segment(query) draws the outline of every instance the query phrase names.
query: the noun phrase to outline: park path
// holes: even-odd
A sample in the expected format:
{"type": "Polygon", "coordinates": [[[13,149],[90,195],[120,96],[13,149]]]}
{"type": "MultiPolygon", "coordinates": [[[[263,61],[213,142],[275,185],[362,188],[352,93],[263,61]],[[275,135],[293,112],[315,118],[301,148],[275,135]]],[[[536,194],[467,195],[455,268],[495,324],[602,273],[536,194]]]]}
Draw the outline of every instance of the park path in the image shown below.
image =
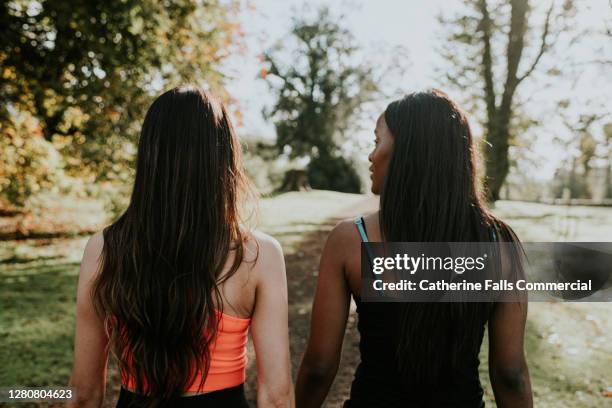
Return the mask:
{"type": "MultiPolygon", "coordinates": [[[[316,285],[319,259],[328,234],[331,230],[340,220],[377,210],[378,202],[375,197],[365,196],[364,199],[336,213],[322,224],[319,229],[304,236],[296,250],[285,255],[288,283],[289,307],[289,330],[291,359],[294,381],[307,343],[310,327],[310,319],[311,305],[316,285]]],[[[336,377],[324,406],[330,408],[342,407],[343,402],[348,396],[355,369],[359,362],[357,322],[353,311],[349,316],[344,341],[341,362],[336,377]]],[[[247,372],[247,397],[250,403],[255,407],[255,374],[254,355],[250,346],[249,351],[250,363],[247,372]]],[[[350,310],[354,311],[353,304],[350,310]]]]}

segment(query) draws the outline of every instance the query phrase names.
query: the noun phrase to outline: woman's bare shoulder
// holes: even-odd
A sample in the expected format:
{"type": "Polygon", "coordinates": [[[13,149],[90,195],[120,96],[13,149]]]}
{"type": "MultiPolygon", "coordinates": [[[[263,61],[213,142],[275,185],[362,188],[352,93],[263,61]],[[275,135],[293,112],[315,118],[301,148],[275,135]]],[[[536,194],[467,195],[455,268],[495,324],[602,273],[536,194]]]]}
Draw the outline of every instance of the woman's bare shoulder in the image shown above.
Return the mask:
{"type": "Polygon", "coordinates": [[[282,255],[282,248],[280,244],[277,239],[268,234],[256,229],[253,229],[248,232],[247,240],[246,238],[245,245],[246,249],[250,252],[256,251],[264,251],[264,256],[269,255],[282,255]]]}
{"type": "Polygon", "coordinates": [[[360,242],[361,240],[357,227],[357,219],[362,217],[367,225],[378,225],[378,212],[368,213],[361,216],[354,217],[341,220],[334,228],[330,234],[329,239],[333,239],[335,243],[337,240],[340,244],[345,243],[360,242]]]}
{"type": "Polygon", "coordinates": [[[349,248],[354,248],[355,246],[359,246],[361,239],[355,222],[355,218],[347,218],[338,222],[328,235],[325,246],[326,247],[325,252],[329,253],[333,253],[336,258],[343,258],[349,248]]]}
{"type": "Polygon", "coordinates": [[[85,297],[89,296],[89,288],[90,286],[101,271],[102,259],[102,255],[104,244],[104,239],[103,232],[99,231],[92,235],[88,240],[85,246],[79,272],[79,292],[83,292],[85,297]]]}
{"type": "MultiPolygon", "coordinates": [[[[83,264],[88,265],[96,264],[100,261],[100,257],[104,246],[104,238],[103,231],[98,231],[91,236],[88,240],[85,246],[82,262],[83,264]]],[[[85,271],[94,272],[96,271],[89,268],[85,271]]]]}
{"type": "Polygon", "coordinates": [[[264,272],[271,270],[278,270],[280,265],[284,271],[284,256],[282,248],[278,240],[268,234],[255,229],[249,231],[244,244],[244,260],[251,265],[250,269],[258,275],[270,275],[264,272]]]}

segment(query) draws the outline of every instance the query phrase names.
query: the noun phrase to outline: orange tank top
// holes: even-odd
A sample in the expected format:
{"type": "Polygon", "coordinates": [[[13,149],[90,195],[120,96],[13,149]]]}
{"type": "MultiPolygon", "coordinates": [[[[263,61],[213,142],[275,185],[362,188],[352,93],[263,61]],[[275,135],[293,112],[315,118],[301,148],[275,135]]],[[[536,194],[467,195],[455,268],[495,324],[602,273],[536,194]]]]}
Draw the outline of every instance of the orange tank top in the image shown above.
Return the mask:
{"type": "MultiPolygon", "coordinates": [[[[247,360],[246,346],[248,338],[248,331],[251,319],[247,318],[240,318],[217,312],[217,317],[220,321],[216,337],[210,349],[210,364],[208,373],[205,380],[203,389],[198,389],[203,373],[198,373],[194,381],[185,392],[209,392],[233,387],[244,383],[247,360]]],[[[122,386],[128,390],[133,391],[136,387],[135,379],[127,374],[122,373],[122,386]]]]}

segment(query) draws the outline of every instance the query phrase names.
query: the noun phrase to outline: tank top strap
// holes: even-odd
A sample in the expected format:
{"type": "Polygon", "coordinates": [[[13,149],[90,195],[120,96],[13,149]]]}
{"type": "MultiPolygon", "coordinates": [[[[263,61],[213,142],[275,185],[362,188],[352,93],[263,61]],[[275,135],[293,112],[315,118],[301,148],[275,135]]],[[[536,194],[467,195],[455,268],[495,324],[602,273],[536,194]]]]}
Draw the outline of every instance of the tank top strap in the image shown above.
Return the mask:
{"type": "MultiPolygon", "coordinates": [[[[354,219],[354,223],[355,223],[361,238],[361,241],[367,245],[364,245],[369,262],[371,268],[373,264],[374,257],[371,246],[367,244],[371,241],[369,241],[366,228],[364,218],[361,216],[359,216],[354,219]]],[[[377,275],[372,275],[375,276],[377,275]]]]}
{"type": "Polygon", "coordinates": [[[362,216],[359,216],[354,219],[354,222],[356,225],[360,235],[363,242],[369,242],[366,229],[364,220],[362,216]]]}

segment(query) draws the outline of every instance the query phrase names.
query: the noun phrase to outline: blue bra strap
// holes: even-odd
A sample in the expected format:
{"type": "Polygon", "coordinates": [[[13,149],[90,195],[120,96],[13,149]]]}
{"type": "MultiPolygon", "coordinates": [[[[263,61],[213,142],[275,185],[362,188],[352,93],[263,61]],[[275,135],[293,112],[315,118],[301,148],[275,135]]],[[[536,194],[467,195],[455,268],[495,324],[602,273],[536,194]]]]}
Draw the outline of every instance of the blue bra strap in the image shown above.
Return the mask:
{"type": "MultiPolygon", "coordinates": [[[[354,223],[356,224],[358,230],[361,237],[362,242],[368,243],[369,241],[365,227],[365,223],[363,217],[359,216],[354,219],[354,223]]],[[[372,267],[374,257],[370,245],[365,245],[365,249],[369,261],[370,267],[371,269],[372,267]]],[[[372,273],[372,278],[378,279],[378,277],[372,273]]],[[[382,296],[382,292],[378,292],[378,296],[382,296]]]]}
{"type": "MultiPolygon", "coordinates": [[[[369,241],[365,227],[365,223],[363,217],[359,216],[354,221],[356,225],[360,235],[363,242],[368,243],[369,241]]],[[[370,246],[366,245],[365,247],[368,258],[370,262],[370,265],[373,261],[373,256],[372,249],[370,246]]]]}
{"type": "Polygon", "coordinates": [[[360,234],[361,238],[363,242],[369,242],[369,240],[367,234],[365,230],[363,217],[360,216],[355,218],[354,223],[355,223],[360,234]]]}

